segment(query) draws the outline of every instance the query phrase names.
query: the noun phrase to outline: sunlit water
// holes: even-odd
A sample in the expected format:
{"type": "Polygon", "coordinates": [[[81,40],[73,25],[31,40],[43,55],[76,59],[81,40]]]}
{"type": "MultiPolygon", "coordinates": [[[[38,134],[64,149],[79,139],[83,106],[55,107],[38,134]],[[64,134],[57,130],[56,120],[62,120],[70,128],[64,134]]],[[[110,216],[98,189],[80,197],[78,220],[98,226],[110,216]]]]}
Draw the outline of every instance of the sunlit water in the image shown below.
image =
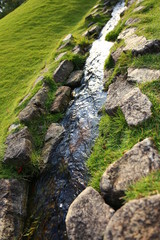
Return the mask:
{"type": "Polygon", "coordinates": [[[110,48],[112,47],[113,43],[105,41],[105,37],[107,33],[114,29],[120,18],[120,14],[124,9],[124,1],[116,5],[113,11],[111,19],[101,31],[99,39],[94,42],[90,50],[90,54],[86,62],[82,84],[80,88],[75,89],[75,98],[71,103],[62,124],[66,130],[64,138],[58,146],[52,151],[49,165],[47,170],[41,175],[36,184],[35,189],[33,205],[35,209],[34,219],[38,218],[38,225],[37,232],[34,236],[34,238],[39,240],[43,239],[50,240],[62,239],[62,240],[66,239],[65,226],[65,218],[69,206],[76,197],[86,186],[88,179],[88,174],[86,166],[86,161],[90,154],[95,139],[98,135],[98,128],[100,117],[98,113],[105,102],[106,98],[106,94],[103,90],[103,72],[105,60],[109,54],[110,48]]]}

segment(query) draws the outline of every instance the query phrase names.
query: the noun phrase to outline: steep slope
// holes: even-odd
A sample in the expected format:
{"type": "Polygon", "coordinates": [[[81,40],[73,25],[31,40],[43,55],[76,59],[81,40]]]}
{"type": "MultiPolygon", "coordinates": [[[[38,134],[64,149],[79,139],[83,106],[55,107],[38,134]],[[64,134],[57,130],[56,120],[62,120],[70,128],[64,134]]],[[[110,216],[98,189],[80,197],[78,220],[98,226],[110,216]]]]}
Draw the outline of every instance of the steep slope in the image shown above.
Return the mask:
{"type": "Polygon", "coordinates": [[[0,130],[0,157],[3,153],[3,143],[9,126],[15,119],[17,113],[16,108],[18,104],[29,91],[31,88],[40,70],[50,61],[58,43],[64,36],[70,32],[80,31],[80,27],[83,22],[79,23],[90,8],[95,4],[96,0],[89,1],[81,0],[82,1],[74,0],[64,0],[60,1],[56,0],[55,1],[49,0],[45,1],[39,0],[29,0],[24,4],[23,4],[16,10],[0,20],[0,96],[0,121],[1,125],[0,130]]]}

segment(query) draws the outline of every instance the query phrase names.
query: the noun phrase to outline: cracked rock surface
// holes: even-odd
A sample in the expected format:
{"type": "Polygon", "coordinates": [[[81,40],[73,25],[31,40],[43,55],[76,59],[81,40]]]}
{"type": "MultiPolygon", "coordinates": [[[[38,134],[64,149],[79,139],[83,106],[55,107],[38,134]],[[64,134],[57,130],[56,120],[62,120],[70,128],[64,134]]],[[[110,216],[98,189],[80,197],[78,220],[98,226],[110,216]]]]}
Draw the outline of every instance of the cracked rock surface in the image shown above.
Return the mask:
{"type": "Polygon", "coordinates": [[[69,240],[82,240],[80,239],[87,240],[101,240],[103,237],[106,226],[113,215],[114,214],[114,210],[104,202],[103,198],[100,195],[100,194],[91,187],[87,187],[75,200],[71,205],[68,211],[67,217],[66,218],[66,222],[67,232],[69,240]]]}
{"type": "Polygon", "coordinates": [[[128,239],[137,240],[156,240],[160,239],[160,195],[156,195],[154,196],[148,197],[137,200],[130,201],[130,202],[126,204],[114,214],[107,227],[104,236],[104,240],[130,240],[128,239]]]}
{"type": "Polygon", "coordinates": [[[143,68],[138,69],[132,68],[128,68],[128,72],[127,81],[130,82],[140,83],[149,82],[153,80],[156,80],[160,78],[160,70],[158,70],[143,68]]]}
{"type": "Polygon", "coordinates": [[[104,173],[101,180],[100,186],[102,195],[103,195],[107,203],[115,207],[121,205],[121,197],[125,196],[124,195],[124,192],[130,185],[143,177],[148,175],[152,171],[160,169],[160,156],[155,148],[153,143],[151,139],[147,138],[146,139],[136,144],[131,150],[127,152],[117,161],[109,166],[104,173]]]}

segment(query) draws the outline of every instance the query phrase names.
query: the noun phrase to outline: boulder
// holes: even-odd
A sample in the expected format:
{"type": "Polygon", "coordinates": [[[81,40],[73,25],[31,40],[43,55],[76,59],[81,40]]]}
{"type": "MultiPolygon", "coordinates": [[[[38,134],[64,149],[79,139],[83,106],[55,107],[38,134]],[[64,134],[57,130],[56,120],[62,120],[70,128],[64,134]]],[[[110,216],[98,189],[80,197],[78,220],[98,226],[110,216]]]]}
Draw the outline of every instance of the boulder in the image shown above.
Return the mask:
{"type": "Polygon", "coordinates": [[[152,113],[151,110],[152,104],[149,100],[147,96],[143,94],[142,93],[139,89],[140,88],[134,88],[127,94],[122,98],[120,105],[120,107],[122,111],[129,126],[136,126],[151,117],[152,113]]]}
{"type": "Polygon", "coordinates": [[[63,126],[60,125],[56,123],[52,123],[48,129],[45,137],[45,144],[42,151],[42,158],[44,163],[46,164],[48,162],[51,152],[52,149],[57,146],[57,145],[61,140],[63,137],[65,131],[63,126]]]}
{"type": "Polygon", "coordinates": [[[63,87],[59,87],[58,90],[57,90],[55,95],[56,97],[52,105],[51,109],[51,113],[57,113],[64,112],[67,108],[71,99],[71,88],[67,86],[61,86],[63,87]]]}
{"type": "Polygon", "coordinates": [[[45,113],[45,102],[48,96],[48,88],[46,87],[42,87],[44,88],[40,89],[30,101],[26,107],[19,113],[19,117],[18,115],[20,121],[26,123],[38,118],[39,117],[43,114],[45,113]]]}
{"type": "Polygon", "coordinates": [[[24,128],[16,133],[11,134],[8,136],[6,141],[7,147],[4,158],[4,163],[7,164],[13,165],[17,167],[20,167],[25,165],[29,163],[31,159],[32,148],[31,137],[27,127],[24,127],[24,128]]]}
{"type": "Polygon", "coordinates": [[[106,229],[104,236],[104,240],[127,240],[131,239],[136,240],[156,240],[160,239],[160,195],[155,195],[153,196],[152,196],[141,199],[131,201],[126,204],[114,214],[114,215],[107,226],[106,229]]]}
{"type": "Polygon", "coordinates": [[[63,60],[55,71],[53,76],[53,80],[54,78],[55,82],[59,83],[57,82],[64,82],[69,76],[72,71],[73,71],[74,67],[73,63],[71,61],[65,60],[64,61],[63,60]]]}
{"type": "Polygon", "coordinates": [[[148,138],[136,144],[131,150],[127,152],[117,161],[109,166],[104,173],[101,180],[100,186],[101,192],[106,202],[111,206],[115,208],[120,207],[122,203],[122,197],[124,196],[124,192],[128,189],[129,186],[143,177],[148,175],[151,172],[160,169],[160,156],[154,145],[152,140],[148,138]]]}
{"type": "Polygon", "coordinates": [[[27,202],[28,196],[28,184],[27,182],[14,179],[0,179],[0,239],[3,240],[17,239],[21,239],[23,234],[24,223],[26,215],[27,202]]]}
{"type": "Polygon", "coordinates": [[[119,77],[115,82],[110,85],[108,90],[106,102],[105,104],[105,108],[106,112],[110,115],[114,115],[116,113],[117,109],[120,105],[120,103],[123,97],[133,89],[135,87],[130,84],[124,79],[119,77]]]}
{"type": "Polygon", "coordinates": [[[79,70],[72,72],[69,77],[66,83],[66,85],[72,88],[74,88],[80,86],[83,75],[83,70],[79,70]]]}
{"type": "Polygon", "coordinates": [[[134,125],[135,126],[141,123],[149,118],[152,114],[151,109],[152,105],[146,95],[142,94],[142,92],[136,87],[130,84],[124,79],[122,79],[118,78],[114,83],[109,86],[109,88],[107,98],[105,105],[105,109],[108,114],[113,116],[116,112],[118,107],[120,107],[123,113],[128,124],[128,125],[132,126],[134,125]]]}
{"type": "Polygon", "coordinates": [[[66,224],[67,232],[69,240],[101,240],[103,237],[104,231],[110,219],[113,215],[114,211],[111,207],[107,205],[97,191],[90,187],[87,187],[74,201],[71,205],[68,211],[66,219],[66,224]]]}
{"type": "Polygon", "coordinates": [[[130,82],[140,83],[149,82],[153,80],[156,80],[160,78],[160,70],[149,69],[145,68],[137,69],[132,68],[128,68],[128,72],[127,81],[130,82]]]}
{"type": "Polygon", "coordinates": [[[160,52],[160,40],[148,40],[143,36],[138,36],[135,34],[136,28],[128,28],[123,31],[120,34],[117,39],[119,41],[123,39],[125,43],[125,47],[123,49],[124,53],[125,52],[129,50],[133,52],[131,53],[135,56],[139,55],[143,55],[147,53],[156,53],[160,52]]]}

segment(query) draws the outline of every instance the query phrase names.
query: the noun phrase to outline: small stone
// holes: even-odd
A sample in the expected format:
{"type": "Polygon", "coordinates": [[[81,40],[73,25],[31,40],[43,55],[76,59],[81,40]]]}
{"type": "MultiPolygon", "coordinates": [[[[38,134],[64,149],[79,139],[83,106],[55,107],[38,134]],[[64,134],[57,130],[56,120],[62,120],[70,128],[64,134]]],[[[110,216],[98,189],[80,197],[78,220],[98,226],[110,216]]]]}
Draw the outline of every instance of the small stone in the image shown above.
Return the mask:
{"type": "Polygon", "coordinates": [[[59,54],[55,59],[55,61],[59,61],[61,58],[67,54],[67,52],[63,52],[59,54]]]}
{"type": "Polygon", "coordinates": [[[101,28],[97,25],[93,26],[90,30],[89,28],[89,35],[91,36],[95,35],[93,36],[98,37],[101,30],[101,28]]]}
{"type": "Polygon", "coordinates": [[[59,88],[58,89],[56,93],[56,97],[52,105],[51,109],[51,113],[57,113],[64,112],[67,108],[71,99],[71,88],[66,86],[63,86],[59,88]]]}
{"type": "Polygon", "coordinates": [[[140,19],[136,18],[129,18],[125,23],[126,26],[131,26],[133,24],[140,22],[140,19]]]}
{"type": "Polygon", "coordinates": [[[128,189],[129,186],[143,177],[148,175],[151,172],[160,169],[160,156],[154,145],[152,140],[148,138],[136,144],[131,150],[127,152],[118,160],[107,168],[102,177],[100,185],[102,195],[103,195],[107,203],[108,204],[116,208],[121,206],[122,202],[122,197],[124,196],[124,192],[128,189]]]}
{"type": "Polygon", "coordinates": [[[73,40],[73,35],[72,34],[68,34],[63,40],[63,42],[69,41],[73,40]]]}
{"type": "Polygon", "coordinates": [[[45,113],[45,102],[48,96],[48,88],[44,87],[41,89],[40,89],[30,101],[26,107],[21,111],[18,117],[21,122],[29,122],[35,119],[36,119],[45,113]]]}
{"type": "Polygon", "coordinates": [[[8,131],[10,132],[19,128],[20,126],[20,124],[13,124],[9,127],[8,131]]]}
{"type": "Polygon", "coordinates": [[[28,188],[28,183],[24,181],[15,179],[0,179],[0,239],[3,240],[15,239],[19,239],[21,238],[23,234],[24,222],[27,214],[26,210],[27,210],[28,188]]]}
{"type": "Polygon", "coordinates": [[[83,70],[79,70],[72,72],[68,79],[66,83],[66,85],[72,88],[79,87],[80,86],[83,75],[83,70]]]}
{"type": "Polygon", "coordinates": [[[106,230],[104,236],[104,240],[127,240],[131,239],[142,240],[142,239],[147,240],[158,240],[160,236],[160,195],[155,195],[153,196],[131,201],[126,204],[116,212],[110,221],[106,228],[106,230]]]}
{"type": "Polygon", "coordinates": [[[17,167],[21,167],[29,163],[31,159],[32,148],[31,137],[27,127],[24,127],[24,128],[16,133],[11,134],[8,136],[6,141],[7,147],[4,158],[4,163],[7,164],[13,165],[17,167]]]}
{"type": "Polygon", "coordinates": [[[71,205],[68,211],[66,219],[66,224],[67,232],[69,240],[81,240],[79,239],[88,240],[99,240],[103,238],[104,231],[106,227],[106,226],[113,215],[114,211],[111,207],[107,205],[97,191],[90,187],[87,187],[74,201],[71,205]]]}
{"type": "Polygon", "coordinates": [[[111,56],[115,63],[117,62],[123,51],[123,47],[121,47],[115,50],[115,51],[111,53],[111,56]]]}
{"type": "Polygon", "coordinates": [[[74,68],[74,66],[72,62],[67,60],[64,60],[64,62],[63,60],[55,71],[53,77],[53,78],[55,81],[56,82],[64,82],[68,77],[73,70],[74,68]]]}
{"type": "Polygon", "coordinates": [[[139,6],[132,11],[134,12],[138,12],[144,9],[144,6],[139,6]]]}
{"type": "Polygon", "coordinates": [[[132,68],[128,68],[128,74],[127,81],[129,82],[142,83],[146,82],[150,82],[154,80],[158,80],[160,77],[160,70],[149,69],[145,68],[137,69],[132,68]]]}
{"type": "Polygon", "coordinates": [[[49,160],[49,159],[51,152],[57,145],[61,140],[63,137],[65,131],[64,127],[56,123],[52,123],[48,129],[45,137],[45,144],[42,151],[42,158],[44,163],[46,164],[49,160]]]}
{"type": "Polygon", "coordinates": [[[77,45],[73,48],[72,52],[75,54],[82,54],[83,52],[83,51],[79,45],[77,45]]]}

